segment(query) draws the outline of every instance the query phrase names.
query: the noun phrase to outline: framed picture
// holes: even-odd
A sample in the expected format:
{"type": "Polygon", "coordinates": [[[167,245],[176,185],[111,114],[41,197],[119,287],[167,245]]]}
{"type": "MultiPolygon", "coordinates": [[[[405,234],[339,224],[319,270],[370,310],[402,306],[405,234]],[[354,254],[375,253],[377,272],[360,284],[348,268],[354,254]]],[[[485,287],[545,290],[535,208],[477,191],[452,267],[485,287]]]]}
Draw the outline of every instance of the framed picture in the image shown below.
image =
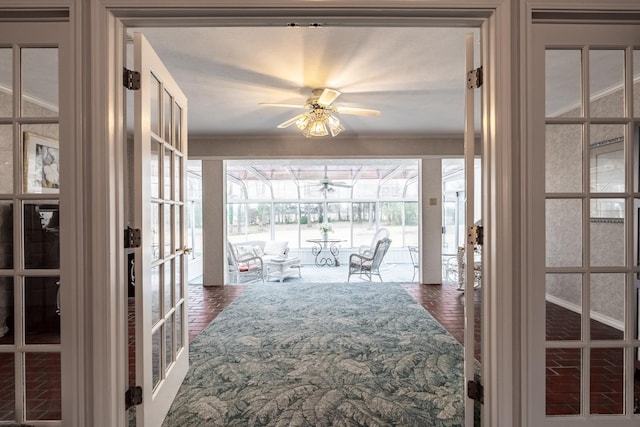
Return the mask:
{"type": "Polygon", "coordinates": [[[30,132],[24,132],[24,191],[30,193],[59,193],[59,145],[57,140],[49,138],[30,132]]]}

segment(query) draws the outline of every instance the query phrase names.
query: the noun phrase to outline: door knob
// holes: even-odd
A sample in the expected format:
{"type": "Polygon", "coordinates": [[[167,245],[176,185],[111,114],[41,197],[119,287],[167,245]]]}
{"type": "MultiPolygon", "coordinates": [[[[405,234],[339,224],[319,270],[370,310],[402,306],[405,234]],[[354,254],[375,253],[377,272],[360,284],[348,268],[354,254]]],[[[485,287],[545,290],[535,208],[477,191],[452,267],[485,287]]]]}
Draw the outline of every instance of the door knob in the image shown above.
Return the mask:
{"type": "MultiPolygon", "coordinates": [[[[192,249],[191,247],[183,246],[183,248],[181,250],[186,254],[190,254],[192,253],[192,249]]],[[[177,249],[178,252],[181,249],[177,249]]]]}

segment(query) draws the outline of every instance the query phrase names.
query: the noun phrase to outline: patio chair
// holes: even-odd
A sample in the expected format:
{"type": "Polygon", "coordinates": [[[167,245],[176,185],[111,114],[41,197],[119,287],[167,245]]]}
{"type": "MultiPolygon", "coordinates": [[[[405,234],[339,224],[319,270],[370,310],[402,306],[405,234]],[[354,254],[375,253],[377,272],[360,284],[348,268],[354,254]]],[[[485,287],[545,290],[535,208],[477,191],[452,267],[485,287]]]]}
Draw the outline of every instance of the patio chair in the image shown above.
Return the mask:
{"type": "Polygon", "coordinates": [[[389,230],[386,228],[379,228],[374,235],[372,241],[370,245],[363,245],[359,247],[358,254],[367,257],[371,257],[375,249],[378,242],[379,241],[384,238],[389,238],[389,230]]]}
{"type": "Polygon", "coordinates": [[[231,279],[237,283],[241,283],[244,281],[253,281],[257,280],[264,281],[264,267],[262,258],[256,255],[252,252],[248,252],[240,255],[234,246],[231,242],[228,242],[228,255],[231,279]]]}
{"type": "Polygon", "coordinates": [[[383,238],[377,242],[374,251],[370,257],[354,253],[350,255],[349,262],[349,267],[348,282],[349,282],[351,275],[365,275],[369,281],[372,281],[372,276],[378,276],[381,282],[383,281],[379,271],[379,268],[384,257],[388,250],[391,243],[391,240],[387,238],[383,238]]]}
{"type": "Polygon", "coordinates": [[[419,248],[416,246],[408,246],[408,248],[413,266],[413,275],[411,281],[414,281],[417,272],[419,272],[420,266],[419,267],[420,261],[420,257],[419,248]]]}

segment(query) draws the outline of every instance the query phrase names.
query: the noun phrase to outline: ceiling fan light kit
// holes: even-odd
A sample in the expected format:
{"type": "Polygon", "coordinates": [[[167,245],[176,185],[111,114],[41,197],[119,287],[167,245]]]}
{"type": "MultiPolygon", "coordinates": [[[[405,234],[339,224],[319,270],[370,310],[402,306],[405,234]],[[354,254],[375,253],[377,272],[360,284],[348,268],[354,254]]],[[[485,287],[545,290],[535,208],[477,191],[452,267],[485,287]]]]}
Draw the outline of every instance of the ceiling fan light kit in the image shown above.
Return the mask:
{"type": "Polygon", "coordinates": [[[309,137],[327,136],[330,132],[332,137],[336,136],[344,129],[339,119],[323,109],[319,108],[302,115],[296,120],[295,124],[305,137],[311,138],[309,137]]]}
{"type": "Polygon", "coordinates": [[[295,123],[296,126],[306,138],[328,136],[330,133],[333,138],[345,129],[341,122],[333,113],[373,116],[378,116],[382,113],[378,110],[356,108],[345,108],[333,107],[332,104],[341,93],[333,89],[326,88],[324,89],[314,89],[312,92],[313,96],[307,100],[304,106],[300,106],[288,104],[281,104],[265,103],[261,105],[291,108],[303,108],[310,111],[294,117],[278,125],[278,128],[285,128],[295,123]]]}

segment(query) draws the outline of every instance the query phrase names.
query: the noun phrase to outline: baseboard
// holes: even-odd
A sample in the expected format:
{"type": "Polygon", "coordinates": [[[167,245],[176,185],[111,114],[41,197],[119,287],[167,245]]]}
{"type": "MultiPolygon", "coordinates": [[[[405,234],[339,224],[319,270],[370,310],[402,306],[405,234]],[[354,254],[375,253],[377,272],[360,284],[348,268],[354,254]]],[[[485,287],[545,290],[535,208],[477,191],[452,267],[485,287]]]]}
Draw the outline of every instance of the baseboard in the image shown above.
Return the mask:
{"type": "MultiPolygon", "coordinates": [[[[621,331],[624,331],[624,323],[605,315],[598,313],[591,313],[591,319],[594,320],[621,331]]],[[[582,314],[582,307],[576,304],[567,301],[557,297],[547,294],[546,299],[547,301],[555,304],[578,314],[582,314]]]]}

